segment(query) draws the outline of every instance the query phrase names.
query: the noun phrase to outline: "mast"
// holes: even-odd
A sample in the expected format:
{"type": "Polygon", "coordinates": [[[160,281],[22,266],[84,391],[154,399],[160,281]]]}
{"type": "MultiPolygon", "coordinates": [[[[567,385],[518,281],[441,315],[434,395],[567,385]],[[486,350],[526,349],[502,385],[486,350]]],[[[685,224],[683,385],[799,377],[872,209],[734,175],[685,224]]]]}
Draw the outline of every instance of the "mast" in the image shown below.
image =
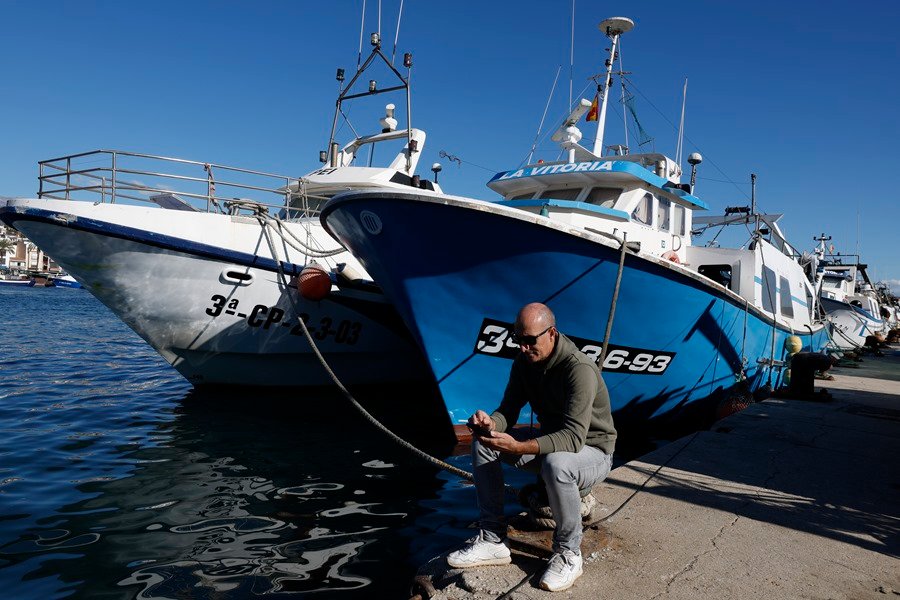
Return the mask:
{"type": "Polygon", "coordinates": [[[602,157],[605,122],[609,93],[611,85],[611,75],[621,34],[631,30],[634,26],[634,22],[630,19],[625,17],[611,17],[601,22],[598,27],[612,42],[610,49],[610,56],[605,62],[606,69],[604,82],[603,98],[598,117],[597,133],[593,150],[594,155],[602,157]]]}

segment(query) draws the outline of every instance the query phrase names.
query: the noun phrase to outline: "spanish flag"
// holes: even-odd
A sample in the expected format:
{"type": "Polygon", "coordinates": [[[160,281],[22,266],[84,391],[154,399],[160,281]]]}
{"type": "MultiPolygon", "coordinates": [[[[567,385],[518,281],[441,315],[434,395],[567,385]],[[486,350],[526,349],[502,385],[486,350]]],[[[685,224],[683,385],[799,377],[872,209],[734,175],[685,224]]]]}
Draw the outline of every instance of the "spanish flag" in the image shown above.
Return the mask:
{"type": "Polygon", "coordinates": [[[599,93],[597,93],[594,98],[590,109],[586,117],[586,121],[597,121],[598,119],[599,97],[599,93]]]}

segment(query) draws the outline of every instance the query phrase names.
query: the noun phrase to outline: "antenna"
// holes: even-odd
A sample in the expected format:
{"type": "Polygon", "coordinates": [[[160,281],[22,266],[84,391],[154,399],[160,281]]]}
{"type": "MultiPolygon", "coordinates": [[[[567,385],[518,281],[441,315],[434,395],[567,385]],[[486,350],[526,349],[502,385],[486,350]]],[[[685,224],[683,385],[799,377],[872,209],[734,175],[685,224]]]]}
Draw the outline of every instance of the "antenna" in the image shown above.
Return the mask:
{"type": "Polygon", "coordinates": [[[397,24],[395,33],[395,37],[392,54],[391,61],[392,66],[395,60],[399,34],[401,20],[403,7],[403,0],[401,0],[399,6],[397,24]]]}
{"type": "Polygon", "coordinates": [[[611,74],[616,55],[616,50],[621,34],[629,31],[634,27],[634,23],[631,19],[624,17],[611,17],[601,22],[598,27],[612,42],[610,49],[610,56],[605,62],[606,70],[603,86],[603,99],[598,119],[598,128],[593,151],[596,156],[600,156],[602,152],[605,121],[611,78],[611,74]]]}
{"type": "Polygon", "coordinates": [[[751,214],[756,216],[756,181],[757,177],[756,174],[751,173],[751,214]]]}
{"type": "Polygon", "coordinates": [[[570,51],[570,74],[569,91],[568,106],[572,107],[573,78],[574,74],[574,49],[575,15],[575,0],[572,0],[571,20],[570,51]]]}
{"type": "Polygon", "coordinates": [[[361,59],[363,40],[363,35],[365,23],[366,0],[363,0],[361,14],[361,21],[359,43],[357,70],[359,70],[361,63],[361,59]]]}
{"type": "Polygon", "coordinates": [[[623,116],[624,143],[626,149],[629,144],[628,139],[627,113],[626,94],[626,90],[623,65],[621,53],[621,42],[619,42],[619,51],[617,52],[619,60],[619,70],[621,90],[621,100],[623,116]]]}
{"type": "Polygon", "coordinates": [[[527,159],[526,159],[525,164],[530,164],[540,136],[547,113],[555,91],[561,69],[561,64],[557,70],[549,95],[536,135],[527,159]]]}
{"type": "Polygon", "coordinates": [[[680,122],[678,131],[678,135],[676,145],[676,152],[675,161],[681,168],[681,160],[683,148],[685,115],[686,96],[688,81],[687,77],[685,79],[683,90],[683,98],[680,122]]]}

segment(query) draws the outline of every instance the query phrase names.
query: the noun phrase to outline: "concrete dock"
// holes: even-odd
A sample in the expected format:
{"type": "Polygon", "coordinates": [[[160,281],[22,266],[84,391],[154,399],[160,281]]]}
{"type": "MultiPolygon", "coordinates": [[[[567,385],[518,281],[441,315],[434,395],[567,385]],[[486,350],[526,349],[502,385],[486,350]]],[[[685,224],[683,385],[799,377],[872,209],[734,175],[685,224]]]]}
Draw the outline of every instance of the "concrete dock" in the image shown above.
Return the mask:
{"type": "Polygon", "coordinates": [[[817,389],[829,389],[833,400],[821,402],[771,398],[716,423],[713,429],[690,435],[614,470],[593,492],[608,517],[586,530],[583,546],[584,574],[570,590],[553,594],[536,587],[548,554],[550,532],[511,531],[512,565],[461,571],[448,568],[442,555],[422,567],[419,580],[433,586],[436,599],[536,598],[609,599],[783,598],[836,599],[900,599],[900,347],[888,347],[883,357],[866,357],[857,368],[834,368],[834,381],[816,381],[817,389]]]}

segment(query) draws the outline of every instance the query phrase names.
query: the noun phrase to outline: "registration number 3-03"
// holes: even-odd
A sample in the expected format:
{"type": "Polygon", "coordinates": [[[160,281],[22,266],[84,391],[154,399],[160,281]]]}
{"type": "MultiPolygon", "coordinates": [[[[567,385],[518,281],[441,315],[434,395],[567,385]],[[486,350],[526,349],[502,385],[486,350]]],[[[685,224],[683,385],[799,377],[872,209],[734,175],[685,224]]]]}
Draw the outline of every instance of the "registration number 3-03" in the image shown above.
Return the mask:
{"type": "Polygon", "coordinates": [[[249,327],[273,330],[279,327],[290,328],[289,335],[303,336],[303,324],[315,339],[324,341],[329,338],[340,344],[355,345],[359,339],[363,323],[346,319],[338,321],[327,315],[314,321],[308,313],[300,313],[300,320],[290,318],[283,309],[275,306],[255,305],[247,312],[242,312],[239,300],[235,299],[227,300],[224,296],[217,294],[211,297],[212,304],[204,311],[210,316],[216,318],[223,314],[243,319],[249,327]]]}

